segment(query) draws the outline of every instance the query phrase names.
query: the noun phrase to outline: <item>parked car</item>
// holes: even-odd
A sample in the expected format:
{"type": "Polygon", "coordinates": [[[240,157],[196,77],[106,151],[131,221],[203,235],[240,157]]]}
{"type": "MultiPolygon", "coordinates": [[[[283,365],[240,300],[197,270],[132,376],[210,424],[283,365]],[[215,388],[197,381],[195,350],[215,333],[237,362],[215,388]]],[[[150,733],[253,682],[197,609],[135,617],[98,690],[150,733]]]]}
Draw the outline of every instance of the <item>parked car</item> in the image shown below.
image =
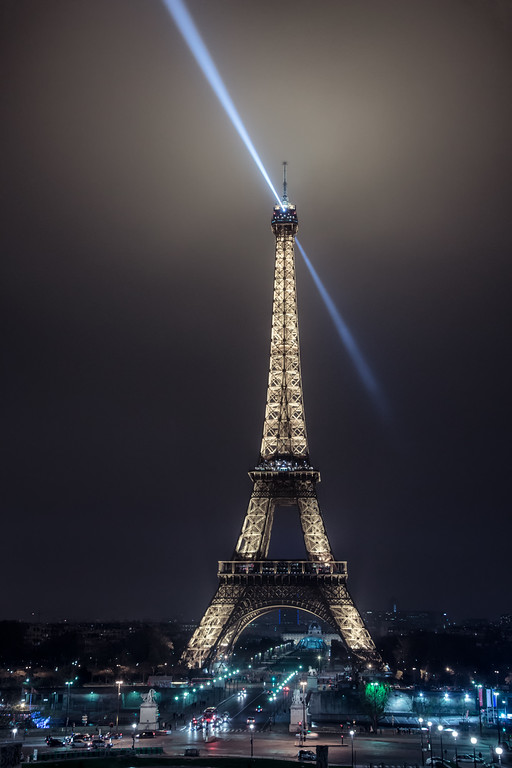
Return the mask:
{"type": "Polygon", "coordinates": [[[308,761],[316,761],[316,754],[313,750],[300,749],[298,752],[297,756],[299,760],[308,761]]]}
{"type": "Polygon", "coordinates": [[[50,747],[63,747],[65,746],[64,742],[60,739],[48,736],[47,738],[46,736],[46,744],[50,747]]]}
{"type": "Polygon", "coordinates": [[[479,763],[483,763],[483,759],[477,755],[473,756],[475,755],[468,753],[461,753],[463,754],[458,754],[457,757],[458,762],[468,762],[475,763],[473,762],[479,763]]]}
{"type": "Polygon", "coordinates": [[[142,739],[151,739],[155,737],[155,732],[151,731],[145,731],[138,733],[135,738],[142,739]]]}
{"type": "Polygon", "coordinates": [[[425,764],[430,766],[434,766],[434,768],[452,768],[452,764],[450,762],[439,757],[433,757],[425,759],[425,764]]]}
{"type": "Polygon", "coordinates": [[[108,739],[104,739],[100,737],[94,737],[91,742],[92,749],[106,749],[112,747],[112,742],[108,739]]]}
{"type": "Polygon", "coordinates": [[[91,741],[89,736],[79,735],[81,734],[77,734],[70,737],[69,743],[72,748],[79,749],[86,749],[90,747],[91,741]]]}

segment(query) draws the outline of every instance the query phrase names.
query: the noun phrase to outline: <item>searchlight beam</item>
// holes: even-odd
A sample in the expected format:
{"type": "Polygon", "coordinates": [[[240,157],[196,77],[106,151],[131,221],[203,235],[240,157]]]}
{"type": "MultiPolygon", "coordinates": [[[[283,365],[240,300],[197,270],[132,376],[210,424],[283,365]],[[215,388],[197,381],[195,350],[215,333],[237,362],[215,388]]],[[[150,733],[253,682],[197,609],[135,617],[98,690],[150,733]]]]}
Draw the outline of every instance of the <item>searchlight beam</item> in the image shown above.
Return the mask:
{"type": "MultiPolygon", "coordinates": [[[[210,54],[183,0],[162,0],[206,78],[238,133],[279,205],[284,209],[288,203],[286,173],[286,163],[283,164],[284,182],[283,199],[279,196],[252,142],[210,54]]],[[[297,238],[295,241],[341,339],[367,392],[376,406],[382,418],[387,421],[389,417],[389,409],[383,394],[372,372],[359,349],[354,338],[319,278],[300,242],[297,238]]]]}

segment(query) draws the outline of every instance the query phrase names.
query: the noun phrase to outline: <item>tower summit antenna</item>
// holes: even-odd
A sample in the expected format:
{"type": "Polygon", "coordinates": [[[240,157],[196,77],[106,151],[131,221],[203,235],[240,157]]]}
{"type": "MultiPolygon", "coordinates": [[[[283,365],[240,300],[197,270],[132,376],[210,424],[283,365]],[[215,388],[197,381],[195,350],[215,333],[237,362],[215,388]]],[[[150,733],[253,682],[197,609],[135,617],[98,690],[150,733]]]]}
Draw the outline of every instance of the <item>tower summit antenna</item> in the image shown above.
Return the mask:
{"type": "Polygon", "coordinates": [[[289,201],[288,202],[287,187],[287,163],[285,160],[283,163],[283,195],[282,200],[283,204],[287,205],[289,201]]]}

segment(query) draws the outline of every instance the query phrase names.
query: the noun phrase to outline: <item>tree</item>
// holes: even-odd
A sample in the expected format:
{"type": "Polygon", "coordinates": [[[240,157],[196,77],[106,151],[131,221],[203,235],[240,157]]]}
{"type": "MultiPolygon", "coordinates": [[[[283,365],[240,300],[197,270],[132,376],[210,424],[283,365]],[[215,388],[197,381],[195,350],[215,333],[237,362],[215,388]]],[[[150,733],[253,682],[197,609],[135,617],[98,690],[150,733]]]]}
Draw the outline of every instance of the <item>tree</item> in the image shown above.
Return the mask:
{"type": "Polygon", "coordinates": [[[379,720],[385,712],[385,708],[389,697],[389,686],[385,683],[373,681],[364,685],[361,696],[361,703],[364,711],[370,718],[374,732],[377,730],[379,720]]]}

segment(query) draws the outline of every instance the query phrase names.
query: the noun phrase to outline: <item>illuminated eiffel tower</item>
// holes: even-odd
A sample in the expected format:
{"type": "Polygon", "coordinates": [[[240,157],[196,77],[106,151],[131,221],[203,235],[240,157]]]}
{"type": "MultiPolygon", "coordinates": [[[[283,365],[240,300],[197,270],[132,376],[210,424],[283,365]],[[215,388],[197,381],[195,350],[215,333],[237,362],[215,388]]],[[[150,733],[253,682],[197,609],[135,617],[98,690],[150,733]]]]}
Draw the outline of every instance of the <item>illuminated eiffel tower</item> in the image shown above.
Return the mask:
{"type": "Polygon", "coordinates": [[[285,163],[282,205],[273,206],[272,228],[276,241],[270,364],[263,436],[258,464],[249,474],[254,487],[232,560],[219,562],[217,591],[183,653],[182,662],[191,667],[209,667],[230,652],[243,630],[258,617],[276,608],[291,607],[307,611],[331,625],[339,634],[348,651],[360,661],[380,661],[378,652],[347,589],[347,562],[335,560],[326,534],[316,494],[316,485],[320,480],[320,473],[310,464],[303,404],[295,275],[294,243],[298,225],[296,206],[288,202],[285,163]],[[280,506],[295,506],[298,510],[308,560],[267,560],[275,509],[280,506]]]}

